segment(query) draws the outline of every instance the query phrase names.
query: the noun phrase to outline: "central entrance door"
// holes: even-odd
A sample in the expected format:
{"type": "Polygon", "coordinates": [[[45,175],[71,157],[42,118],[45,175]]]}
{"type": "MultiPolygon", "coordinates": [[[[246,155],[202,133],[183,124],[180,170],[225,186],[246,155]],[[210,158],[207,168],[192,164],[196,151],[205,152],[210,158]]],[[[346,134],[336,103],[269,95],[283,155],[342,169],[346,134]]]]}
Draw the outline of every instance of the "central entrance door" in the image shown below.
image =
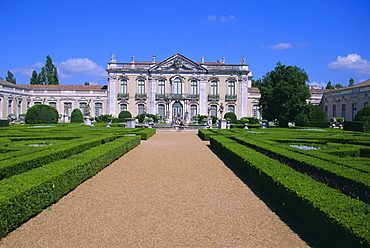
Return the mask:
{"type": "Polygon", "coordinates": [[[183,106],[180,102],[176,101],[172,106],[173,119],[176,120],[174,119],[182,118],[183,116],[183,106]]]}

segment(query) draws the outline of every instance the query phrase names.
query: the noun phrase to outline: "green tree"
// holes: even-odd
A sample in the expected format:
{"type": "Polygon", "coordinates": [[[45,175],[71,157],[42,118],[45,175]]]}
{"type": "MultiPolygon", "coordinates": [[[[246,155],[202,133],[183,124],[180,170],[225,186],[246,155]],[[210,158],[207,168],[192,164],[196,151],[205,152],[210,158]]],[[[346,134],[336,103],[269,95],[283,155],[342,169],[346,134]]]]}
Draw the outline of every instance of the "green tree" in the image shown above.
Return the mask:
{"type": "Polygon", "coordinates": [[[45,70],[46,80],[47,80],[45,84],[52,85],[58,85],[59,83],[59,78],[58,74],[57,69],[53,63],[51,58],[48,54],[46,57],[45,70]]]}
{"type": "Polygon", "coordinates": [[[90,85],[90,83],[89,82],[85,82],[84,85],[90,85]]]}
{"type": "Polygon", "coordinates": [[[255,87],[258,88],[261,83],[261,81],[260,80],[256,80],[252,79],[251,86],[251,87],[255,87]]]}
{"type": "Polygon", "coordinates": [[[119,119],[123,119],[123,121],[126,121],[126,118],[132,118],[132,113],[131,115],[130,111],[121,111],[118,116],[119,119]]]}
{"type": "Polygon", "coordinates": [[[307,73],[302,69],[296,66],[288,66],[284,65],[279,62],[273,71],[268,72],[261,81],[261,84],[259,88],[261,93],[261,97],[259,103],[262,112],[263,118],[269,121],[277,121],[280,127],[288,127],[288,123],[291,122],[296,121],[299,116],[301,120],[304,116],[309,114],[309,107],[306,101],[310,96],[310,94],[307,83],[309,79],[307,73]]]}
{"type": "Polygon", "coordinates": [[[58,123],[58,112],[55,108],[48,105],[40,104],[39,105],[35,105],[29,108],[27,111],[25,118],[25,123],[28,124],[49,124],[54,123],[54,124],[58,123]]]}
{"type": "Polygon", "coordinates": [[[6,80],[7,81],[11,83],[16,84],[16,78],[14,78],[14,76],[8,69],[7,73],[6,80]]]}
{"type": "Polygon", "coordinates": [[[236,117],[235,113],[231,112],[227,112],[226,114],[225,112],[224,118],[227,119],[229,118],[231,121],[231,123],[235,123],[236,119],[237,121],[237,115],[236,117]]]}
{"type": "Polygon", "coordinates": [[[329,81],[326,87],[326,89],[334,89],[334,87],[331,82],[332,81],[329,81]]]}
{"type": "Polygon", "coordinates": [[[349,83],[348,87],[349,86],[354,86],[355,84],[355,82],[353,78],[350,78],[349,83]]]}
{"type": "Polygon", "coordinates": [[[333,87],[336,89],[342,88],[344,87],[340,84],[337,84],[333,87]]]}
{"type": "Polygon", "coordinates": [[[71,121],[69,122],[74,123],[80,123],[84,122],[84,118],[82,113],[80,109],[76,108],[75,110],[74,108],[71,114],[71,121]]]}
{"type": "Polygon", "coordinates": [[[32,76],[30,80],[30,84],[33,85],[39,84],[38,78],[38,74],[35,69],[32,73],[32,76]]]}
{"type": "Polygon", "coordinates": [[[42,84],[43,85],[47,84],[47,80],[45,68],[46,67],[42,67],[41,70],[41,72],[39,73],[37,78],[38,84],[42,84]]]}

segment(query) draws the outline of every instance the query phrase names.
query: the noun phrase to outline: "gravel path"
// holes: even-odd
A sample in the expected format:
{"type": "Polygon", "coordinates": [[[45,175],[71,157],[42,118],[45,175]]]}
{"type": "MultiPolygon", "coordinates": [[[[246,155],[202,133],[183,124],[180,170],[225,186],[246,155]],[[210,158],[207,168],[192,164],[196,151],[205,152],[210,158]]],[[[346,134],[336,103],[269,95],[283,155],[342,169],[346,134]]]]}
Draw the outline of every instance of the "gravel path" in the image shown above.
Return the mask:
{"type": "Polygon", "coordinates": [[[96,175],[82,184],[55,204],[32,219],[0,241],[0,247],[122,247],[309,247],[292,230],[253,193],[251,189],[236,176],[208,147],[209,142],[200,140],[194,132],[159,132],[149,140],[145,141],[96,175]]]}

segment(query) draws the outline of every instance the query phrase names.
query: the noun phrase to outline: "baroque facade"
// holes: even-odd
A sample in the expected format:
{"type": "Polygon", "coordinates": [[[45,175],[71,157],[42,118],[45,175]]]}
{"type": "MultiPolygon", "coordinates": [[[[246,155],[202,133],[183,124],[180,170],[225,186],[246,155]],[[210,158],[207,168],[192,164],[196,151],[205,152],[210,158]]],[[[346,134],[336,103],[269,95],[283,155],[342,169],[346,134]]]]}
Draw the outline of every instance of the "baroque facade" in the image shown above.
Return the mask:
{"type": "Polygon", "coordinates": [[[164,121],[170,122],[177,118],[181,118],[190,122],[196,115],[207,115],[219,117],[222,112],[233,112],[239,117],[252,116],[252,108],[253,100],[248,98],[248,89],[251,85],[252,72],[248,68],[243,57],[240,64],[226,64],[224,59],[220,62],[212,63],[204,62],[204,57],[197,63],[178,53],[158,63],[154,54],[151,62],[136,62],[133,57],[130,63],[117,63],[113,54],[107,70],[108,74],[108,112],[116,117],[120,111],[129,110],[134,116],[142,113],[159,114],[164,121]]]}
{"type": "Polygon", "coordinates": [[[326,115],[327,120],[333,117],[342,117],[346,120],[353,120],[360,109],[369,105],[370,101],[370,80],[368,80],[356,85],[337,89],[326,92],[323,96],[320,105],[324,111],[326,115]]]}
{"type": "MultiPolygon", "coordinates": [[[[119,111],[128,110],[134,116],[143,113],[157,114],[161,116],[163,121],[170,123],[179,117],[190,123],[195,115],[203,115],[221,117],[221,113],[234,112],[238,118],[247,117],[261,118],[258,107],[260,95],[259,89],[251,87],[252,72],[245,63],[243,56],[239,64],[226,64],[224,59],[218,62],[205,62],[203,56],[198,63],[178,53],[162,61],[156,61],[156,56],[152,55],[152,61],[147,62],[135,61],[134,56],[129,63],[118,63],[112,54],[107,70],[108,85],[23,85],[13,84],[0,79],[0,119],[5,119],[10,115],[18,116],[26,113],[28,108],[37,104],[45,104],[55,107],[60,115],[60,122],[68,122],[73,109],[79,108],[85,115],[95,117],[106,114],[118,117],[119,111]]],[[[327,102],[323,109],[327,106],[327,113],[331,112],[332,105],[329,95],[338,91],[330,91],[322,89],[310,89],[311,95],[310,102],[317,105],[323,100],[327,102]]],[[[366,93],[365,98],[369,97],[363,87],[358,92],[366,93]]],[[[366,102],[357,104],[358,111],[366,102]]],[[[340,98],[335,97],[336,102],[340,98]]],[[[352,101],[356,98],[351,96],[352,101]]]]}

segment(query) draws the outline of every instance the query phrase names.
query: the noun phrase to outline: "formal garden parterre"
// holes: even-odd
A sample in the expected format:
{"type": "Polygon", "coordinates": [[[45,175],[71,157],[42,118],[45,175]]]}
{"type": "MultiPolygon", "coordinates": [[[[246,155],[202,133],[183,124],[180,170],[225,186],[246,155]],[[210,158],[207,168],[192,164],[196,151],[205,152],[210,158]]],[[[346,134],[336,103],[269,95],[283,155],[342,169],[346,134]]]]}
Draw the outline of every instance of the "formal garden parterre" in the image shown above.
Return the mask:
{"type": "Polygon", "coordinates": [[[245,130],[238,129],[220,130],[199,130],[199,137],[210,142],[212,147],[223,155],[231,162],[238,167],[261,188],[291,213],[317,233],[332,243],[334,247],[370,247],[370,134],[366,133],[352,132],[335,129],[293,129],[269,128],[245,130]]]}
{"type": "Polygon", "coordinates": [[[102,125],[93,127],[77,124],[58,124],[46,126],[34,126],[30,125],[5,127],[0,129],[0,219],[0,238],[16,228],[49,206],[57,201],[84,181],[90,178],[131,149],[140,144],[140,140],[145,140],[155,134],[155,129],[149,129],[113,127],[107,128],[102,125]]]}

